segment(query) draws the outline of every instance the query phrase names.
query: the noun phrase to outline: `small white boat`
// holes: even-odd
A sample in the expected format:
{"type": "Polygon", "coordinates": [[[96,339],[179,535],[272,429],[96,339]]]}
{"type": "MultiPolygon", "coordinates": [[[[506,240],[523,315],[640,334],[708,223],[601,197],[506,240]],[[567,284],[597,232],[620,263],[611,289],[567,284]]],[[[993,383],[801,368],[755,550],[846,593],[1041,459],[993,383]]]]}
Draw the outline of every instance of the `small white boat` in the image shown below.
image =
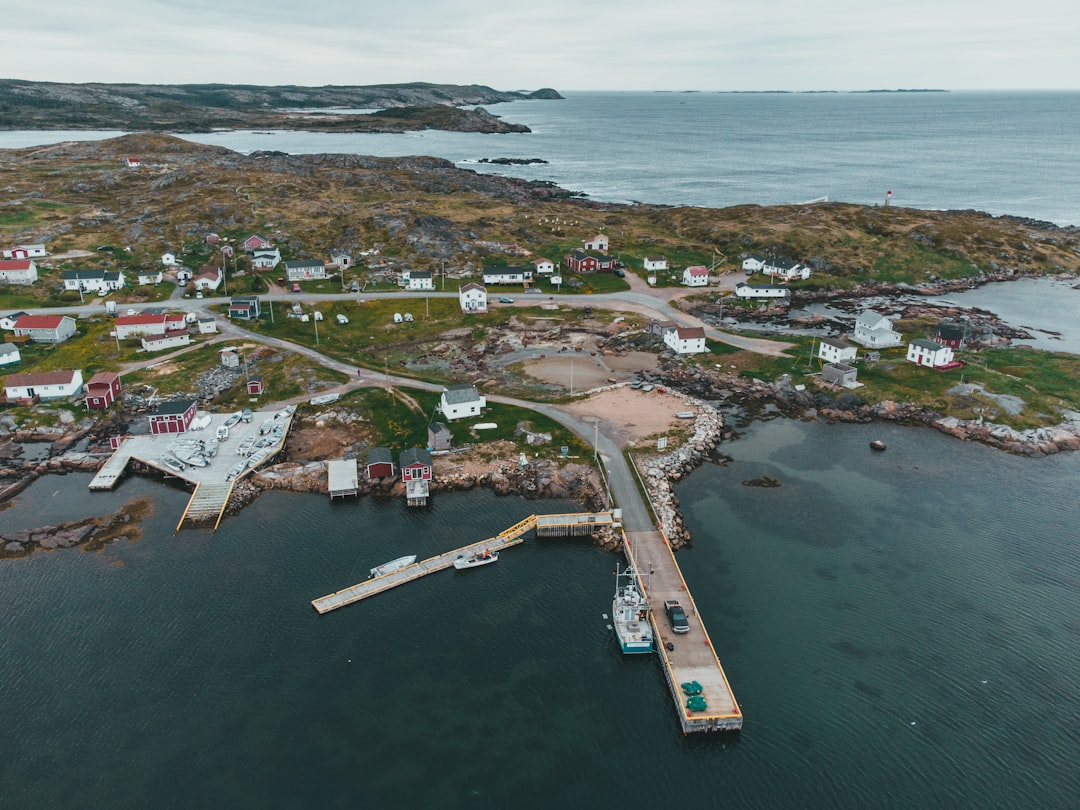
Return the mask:
{"type": "Polygon", "coordinates": [[[416,560],[416,555],[408,555],[396,559],[370,569],[370,577],[373,578],[385,575],[401,569],[413,564],[416,560]]]}
{"type": "Polygon", "coordinates": [[[470,555],[459,555],[455,560],[453,564],[455,569],[461,570],[485,565],[496,562],[500,554],[496,551],[484,550],[486,551],[477,551],[470,555]]]}
{"type": "Polygon", "coordinates": [[[315,406],[333,403],[341,397],[340,393],[332,393],[311,398],[308,404],[315,406]]]}
{"type": "Polygon", "coordinates": [[[242,416],[242,412],[236,412],[229,417],[223,425],[227,428],[232,428],[241,421],[242,416]]]}

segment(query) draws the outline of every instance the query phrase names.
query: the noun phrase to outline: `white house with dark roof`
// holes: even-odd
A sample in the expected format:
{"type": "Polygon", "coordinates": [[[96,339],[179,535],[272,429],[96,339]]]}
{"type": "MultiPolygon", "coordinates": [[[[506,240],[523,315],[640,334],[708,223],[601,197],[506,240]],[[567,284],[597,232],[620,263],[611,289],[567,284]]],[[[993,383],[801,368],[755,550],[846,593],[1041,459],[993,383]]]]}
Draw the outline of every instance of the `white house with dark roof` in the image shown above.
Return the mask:
{"type": "Polygon", "coordinates": [[[875,349],[888,348],[900,346],[903,340],[902,335],[892,329],[892,322],[886,317],[872,310],[866,310],[858,315],[855,322],[854,331],[851,337],[853,341],[865,347],[875,349]]]}
{"type": "Polygon", "coordinates": [[[753,273],[762,271],[766,263],[765,257],[759,254],[750,254],[743,259],[742,266],[743,271],[749,273],[753,273]]]}
{"type": "Polygon", "coordinates": [[[9,313],[0,317],[0,329],[10,331],[14,329],[16,323],[20,317],[29,314],[24,311],[16,311],[18,312],[9,313]]]}
{"type": "Polygon", "coordinates": [[[475,416],[479,416],[486,405],[486,397],[480,394],[473,384],[460,384],[445,388],[440,398],[439,410],[443,413],[447,420],[452,420],[475,416]]]}
{"type": "Polygon", "coordinates": [[[179,330],[171,330],[162,334],[148,336],[141,338],[141,345],[143,350],[149,352],[161,351],[167,349],[175,348],[191,344],[191,338],[187,327],[179,330]]]}
{"type": "Polygon", "coordinates": [[[856,360],[857,352],[856,348],[840,338],[826,337],[821,340],[818,351],[818,357],[828,363],[836,363],[849,364],[856,360]]]}
{"type": "Polygon", "coordinates": [[[76,270],[63,273],[63,282],[65,290],[104,293],[121,289],[124,285],[125,281],[123,273],[119,271],[89,270],[76,270]]]}
{"type": "Polygon", "coordinates": [[[412,291],[427,291],[434,290],[434,285],[433,274],[429,271],[411,271],[406,282],[406,289],[412,291]]]}
{"type": "Polygon", "coordinates": [[[709,272],[707,267],[703,266],[692,266],[684,269],[681,283],[685,286],[696,287],[707,286],[709,277],[709,272]]]}
{"type": "Polygon", "coordinates": [[[274,268],[280,263],[281,259],[279,248],[272,248],[270,249],[262,249],[253,251],[251,258],[251,265],[253,269],[270,269],[274,268]]]}
{"type": "Polygon", "coordinates": [[[784,259],[770,259],[766,260],[760,271],[765,275],[788,281],[809,279],[812,269],[795,261],[784,259]]]}
{"type": "Polygon", "coordinates": [[[666,345],[679,355],[687,354],[702,353],[706,351],[704,327],[677,327],[664,332],[663,338],[666,345]]]}
{"type": "Polygon", "coordinates": [[[926,339],[914,339],[908,345],[906,359],[918,365],[927,366],[937,368],[948,366],[953,363],[955,358],[953,349],[938,342],[926,339]]]}
{"type": "Polygon", "coordinates": [[[483,284],[488,285],[515,284],[527,285],[533,281],[532,271],[521,267],[508,267],[501,267],[486,268],[483,272],[483,284]]]}
{"type": "Polygon", "coordinates": [[[76,396],[81,393],[83,386],[82,370],[64,370],[58,371],[7,375],[4,386],[4,395],[8,401],[37,398],[42,399],[56,399],[76,396]]]}
{"type": "Polygon", "coordinates": [[[487,312],[487,290],[483,285],[473,282],[469,282],[459,287],[459,302],[462,312],[468,314],[482,314],[487,312]]]}
{"type": "Polygon", "coordinates": [[[38,278],[37,268],[33,259],[25,259],[0,260],[0,283],[28,285],[36,282],[38,278]]]}
{"type": "Polygon", "coordinates": [[[667,257],[659,256],[647,257],[644,258],[643,263],[644,270],[650,271],[668,270],[668,262],[666,258],[667,257]]]}
{"type": "Polygon", "coordinates": [[[137,277],[139,285],[156,285],[162,282],[163,278],[163,272],[158,268],[153,270],[140,270],[137,277]]]}
{"type": "Polygon", "coordinates": [[[21,352],[16,344],[4,342],[0,344],[0,366],[14,364],[21,361],[21,352]]]}
{"type": "Polygon", "coordinates": [[[302,260],[298,261],[289,261],[285,262],[286,279],[291,282],[310,280],[319,280],[327,278],[325,263],[321,260],[302,260]]]}

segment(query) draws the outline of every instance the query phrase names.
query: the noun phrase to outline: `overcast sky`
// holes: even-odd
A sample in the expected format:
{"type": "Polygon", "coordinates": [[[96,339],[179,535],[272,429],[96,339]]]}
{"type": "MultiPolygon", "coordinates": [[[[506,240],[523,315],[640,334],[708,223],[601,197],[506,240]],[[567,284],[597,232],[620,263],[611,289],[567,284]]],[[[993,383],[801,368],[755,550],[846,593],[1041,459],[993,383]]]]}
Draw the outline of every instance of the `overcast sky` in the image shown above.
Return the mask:
{"type": "Polygon", "coordinates": [[[3,77],[62,82],[205,83],[356,85],[415,81],[488,85],[503,91],[552,87],[561,90],[789,90],[905,88],[984,89],[1075,89],[1080,87],[1080,11],[1075,0],[669,0],[239,0],[48,0],[45,6],[23,2],[4,12],[3,77]]]}

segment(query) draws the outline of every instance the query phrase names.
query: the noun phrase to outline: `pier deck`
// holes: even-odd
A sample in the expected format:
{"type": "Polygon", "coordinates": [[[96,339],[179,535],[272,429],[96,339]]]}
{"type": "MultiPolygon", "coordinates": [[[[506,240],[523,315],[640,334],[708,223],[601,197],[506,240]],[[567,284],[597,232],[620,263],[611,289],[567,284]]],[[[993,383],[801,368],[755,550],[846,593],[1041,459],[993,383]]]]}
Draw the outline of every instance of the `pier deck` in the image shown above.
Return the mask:
{"type": "Polygon", "coordinates": [[[497,552],[522,542],[524,534],[535,528],[539,531],[542,523],[547,536],[554,536],[562,528],[562,534],[577,536],[582,533],[577,527],[611,525],[612,513],[574,513],[542,516],[532,515],[491,538],[437,555],[381,576],[370,579],[312,601],[313,607],[321,614],[337,609],[418,579],[432,573],[450,568],[458,556],[468,556],[475,552],[491,551],[497,552]]]}
{"type": "Polygon", "coordinates": [[[652,622],[663,668],[684,733],[742,729],[743,717],[700,615],[667,541],[660,531],[625,533],[625,555],[639,573],[639,586],[648,598],[652,622]],[[674,634],[664,611],[664,601],[677,599],[686,612],[690,628],[688,633],[674,634]],[[704,711],[693,712],[686,708],[687,696],[682,692],[680,684],[694,681],[701,683],[708,706],[704,711]],[[669,642],[674,649],[666,649],[669,642]]]}

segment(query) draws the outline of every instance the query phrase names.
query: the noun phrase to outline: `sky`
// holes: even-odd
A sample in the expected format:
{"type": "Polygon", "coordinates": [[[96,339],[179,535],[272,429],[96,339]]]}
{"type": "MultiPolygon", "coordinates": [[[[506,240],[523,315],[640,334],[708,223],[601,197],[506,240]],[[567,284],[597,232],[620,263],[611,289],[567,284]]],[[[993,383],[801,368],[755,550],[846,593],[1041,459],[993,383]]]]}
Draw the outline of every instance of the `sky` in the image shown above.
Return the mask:
{"type": "Polygon", "coordinates": [[[500,90],[689,90],[1042,89],[1080,89],[1080,14],[1074,0],[757,0],[309,0],[99,0],[49,0],[46,14],[33,3],[20,3],[5,12],[2,78],[60,82],[213,83],[269,85],[361,85],[419,81],[487,85],[500,90]]]}

